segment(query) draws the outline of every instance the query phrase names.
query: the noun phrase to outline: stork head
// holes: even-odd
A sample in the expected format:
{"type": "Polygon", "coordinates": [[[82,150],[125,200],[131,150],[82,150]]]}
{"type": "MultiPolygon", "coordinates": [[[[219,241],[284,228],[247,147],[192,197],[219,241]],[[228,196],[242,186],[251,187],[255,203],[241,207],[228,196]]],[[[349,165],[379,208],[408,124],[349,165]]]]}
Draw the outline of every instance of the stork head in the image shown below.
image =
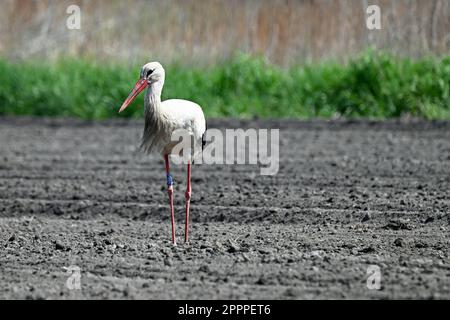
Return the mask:
{"type": "Polygon", "coordinates": [[[141,68],[139,80],[136,83],[133,89],[129,95],[120,108],[119,113],[126,109],[131,103],[144,89],[150,85],[154,84],[158,84],[158,89],[161,90],[164,83],[165,76],[165,72],[162,66],[159,62],[151,62],[146,64],[141,68]]]}
{"type": "Polygon", "coordinates": [[[162,66],[159,62],[151,62],[146,64],[141,68],[140,77],[142,79],[146,79],[149,85],[150,84],[161,81],[164,82],[165,75],[165,72],[162,66]]]}

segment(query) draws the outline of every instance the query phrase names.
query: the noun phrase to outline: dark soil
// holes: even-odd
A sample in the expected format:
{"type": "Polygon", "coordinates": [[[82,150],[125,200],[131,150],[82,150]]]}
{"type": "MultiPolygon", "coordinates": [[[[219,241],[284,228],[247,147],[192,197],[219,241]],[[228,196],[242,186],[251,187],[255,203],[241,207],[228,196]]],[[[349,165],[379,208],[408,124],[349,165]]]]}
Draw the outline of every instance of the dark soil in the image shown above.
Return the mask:
{"type": "Polygon", "coordinates": [[[191,244],[183,244],[185,169],[174,167],[175,190],[179,245],[174,248],[170,242],[170,225],[163,160],[156,156],[145,156],[137,150],[143,124],[139,121],[115,120],[100,122],[20,118],[0,118],[0,298],[62,299],[71,298],[165,299],[236,298],[252,299],[383,298],[450,298],[450,258],[449,254],[450,206],[450,123],[415,121],[270,121],[210,120],[209,127],[229,128],[240,127],[281,128],[280,170],[277,176],[260,176],[256,166],[193,166],[191,244]],[[369,265],[377,265],[381,272],[381,290],[369,290],[366,285],[369,265]],[[69,290],[66,286],[69,265],[81,268],[81,290],[69,290]]]}

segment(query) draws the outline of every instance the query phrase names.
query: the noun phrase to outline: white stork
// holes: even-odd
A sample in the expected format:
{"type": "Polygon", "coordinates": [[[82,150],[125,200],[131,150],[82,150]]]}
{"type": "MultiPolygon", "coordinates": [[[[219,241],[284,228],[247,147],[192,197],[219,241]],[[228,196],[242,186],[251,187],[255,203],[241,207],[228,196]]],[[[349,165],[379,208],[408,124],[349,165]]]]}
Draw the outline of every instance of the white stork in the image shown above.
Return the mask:
{"type": "MultiPolygon", "coordinates": [[[[138,96],[140,92],[147,88],[144,105],[145,109],[145,125],[141,147],[147,153],[155,152],[159,153],[164,157],[171,214],[172,232],[172,242],[176,246],[176,237],[173,198],[173,179],[170,173],[169,156],[173,148],[178,143],[170,141],[173,130],[183,129],[188,131],[190,135],[194,137],[194,143],[201,144],[206,128],[205,118],[201,107],[197,104],[190,101],[178,99],[172,99],[161,102],[161,93],[163,88],[165,77],[165,71],[160,63],[156,62],[150,62],[143,66],[140,73],[140,77],[129,96],[122,105],[119,111],[121,112],[130,105],[133,100],[138,96]]],[[[191,173],[191,163],[187,163],[187,182],[185,195],[186,205],[185,242],[189,242],[189,213],[191,194],[191,185],[190,181],[191,173]]]]}

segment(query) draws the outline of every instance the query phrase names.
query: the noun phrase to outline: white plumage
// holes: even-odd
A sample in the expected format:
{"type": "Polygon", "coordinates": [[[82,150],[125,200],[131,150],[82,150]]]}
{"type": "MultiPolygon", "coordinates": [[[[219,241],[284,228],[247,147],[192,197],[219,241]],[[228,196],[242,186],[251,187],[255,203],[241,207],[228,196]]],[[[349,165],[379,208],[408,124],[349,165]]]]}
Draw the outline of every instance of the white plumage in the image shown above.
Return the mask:
{"type": "MultiPolygon", "coordinates": [[[[153,104],[146,105],[146,122],[142,142],[142,146],[146,152],[156,152],[162,155],[170,154],[174,145],[178,142],[171,142],[171,136],[173,131],[177,129],[183,129],[194,137],[195,147],[201,146],[203,134],[205,133],[206,127],[205,117],[201,108],[198,104],[187,100],[177,99],[172,99],[161,102],[160,107],[153,104]],[[156,124],[157,120],[151,114],[158,110],[158,114],[161,124],[156,124]]],[[[149,88],[149,95],[151,89],[149,88]]]]}

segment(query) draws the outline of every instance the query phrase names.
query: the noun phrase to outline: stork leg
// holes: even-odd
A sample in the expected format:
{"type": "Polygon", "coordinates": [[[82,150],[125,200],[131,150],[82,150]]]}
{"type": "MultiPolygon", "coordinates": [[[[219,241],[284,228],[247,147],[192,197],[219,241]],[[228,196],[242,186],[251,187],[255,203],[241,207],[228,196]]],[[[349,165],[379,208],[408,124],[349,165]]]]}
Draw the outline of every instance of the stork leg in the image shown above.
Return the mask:
{"type": "Polygon", "coordinates": [[[187,165],[187,180],[185,196],[186,202],[186,212],[185,231],[185,242],[187,243],[189,240],[189,212],[190,208],[191,190],[191,165],[189,162],[187,165]]]}
{"type": "Polygon", "coordinates": [[[176,242],[175,221],[174,213],[173,194],[173,179],[170,173],[170,168],[168,155],[164,155],[165,165],[166,171],[167,183],[169,199],[171,214],[172,234],[172,242],[176,247],[176,242]]]}

